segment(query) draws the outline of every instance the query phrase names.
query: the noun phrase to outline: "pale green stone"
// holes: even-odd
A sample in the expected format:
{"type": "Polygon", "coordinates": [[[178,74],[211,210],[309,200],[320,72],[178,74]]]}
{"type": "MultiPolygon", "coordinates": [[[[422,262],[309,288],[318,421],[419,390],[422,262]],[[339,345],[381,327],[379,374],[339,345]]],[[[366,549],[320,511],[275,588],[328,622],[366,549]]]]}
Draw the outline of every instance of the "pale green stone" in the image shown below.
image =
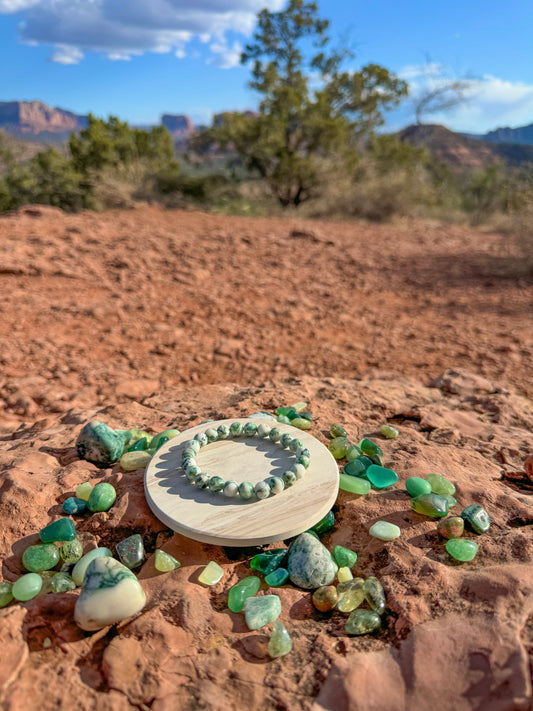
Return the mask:
{"type": "Polygon", "coordinates": [[[475,557],[478,551],[478,545],[473,541],[466,539],[457,538],[446,541],[446,550],[453,558],[461,562],[469,562],[475,557]]]}
{"type": "Polygon", "coordinates": [[[307,419],[302,417],[298,417],[292,419],[290,423],[293,426],[303,431],[309,430],[311,426],[311,422],[307,419]]]}
{"type": "Polygon", "coordinates": [[[374,523],[369,530],[370,535],[382,541],[391,541],[401,536],[401,530],[397,525],[384,521],[379,521],[374,523]]]}
{"type": "Polygon", "coordinates": [[[178,560],[168,553],[162,550],[158,549],[155,552],[154,568],[161,572],[169,572],[178,568],[182,565],[178,560]]]}
{"type": "Polygon", "coordinates": [[[359,495],[364,495],[368,494],[371,488],[371,484],[368,480],[348,475],[340,472],[339,481],[339,488],[342,490],[359,495]]]}
{"type": "Polygon", "coordinates": [[[12,585],[12,594],[15,599],[21,601],[27,601],[35,597],[40,593],[43,583],[41,576],[32,572],[22,576],[12,585]]]}
{"type": "Polygon", "coordinates": [[[444,477],[435,473],[431,473],[426,476],[426,481],[430,482],[431,488],[433,493],[443,496],[453,496],[455,492],[455,488],[454,484],[444,477]]]}
{"type": "Polygon", "coordinates": [[[362,453],[356,445],[350,444],[347,449],[345,459],[349,462],[353,461],[361,457],[362,453]]]}
{"type": "Polygon", "coordinates": [[[237,613],[243,611],[246,599],[255,595],[259,590],[261,582],[259,577],[255,576],[249,576],[242,579],[229,590],[228,601],[228,608],[233,612],[237,613]]]}
{"type": "Polygon", "coordinates": [[[93,488],[92,484],[89,482],[84,482],[77,487],[75,491],[75,497],[88,501],[93,488]]]}
{"type": "Polygon", "coordinates": [[[395,428],[389,425],[385,424],[381,426],[380,431],[381,435],[387,439],[394,439],[398,437],[399,431],[395,428]]]}
{"type": "Polygon", "coordinates": [[[52,582],[53,578],[56,574],[56,571],[52,570],[43,571],[39,574],[42,579],[42,586],[39,595],[45,595],[52,592],[52,582]]]}
{"type": "Polygon", "coordinates": [[[365,600],[365,595],[363,587],[364,583],[363,579],[358,577],[350,580],[337,584],[337,592],[338,596],[337,607],[340,611],[345,613],[350,612],[357,608],[365,600]]]}
{"type": "Polygon", "coordinates": [[[257,436],[260,438],[264,438],[268,437],[270,432],[271,428],[270,426],[264,423],[261,423],[258,427],[257,432],[257,436]]]}
{"type": "Polygon", "coordinates": [[[6,606],[13,600],[13,596],[12,589],[13,585],[9,582],[0,582],[0,609],[6,606]]]}
{"type": "Polygon", "coordinates": [[[337,572],[337,579],[339,583],[347,582],[353,579],[353,575],[349,567],[345,566],[346,567],[339,567],[339,570],[337,572]]]}
{"type": "Polygon", "coordinates": [[[370,576],[364,581],[363,588],[367,602],[374,611],[380,615],[382,614],[385,608],[386,600],[384,591],[382,585],[374,576],[370,576]]]}
{"type": "Polygon", "coordinates": [[[219,564],[214,561],[210,561],[199,576],[198,581],[203,584],[211,586],[219,582],[222,578],[224,574],[224,570],[219,564]]]}
{"type": "Polygon", "coordinates": [[[247,626],[251,630],[256,630],[276,620],[279,616],[281,612],[281,603],[280,598],[276,595],[266,595],[259,597],[250,597],[245,600],[245,618],[247,626]]]}
{"type": "Polygon", "coordinates": [[[66,592],[75,589],[76,584],[70,575],[65,572],[57,572],[53,577],[51,581],[51,586],[52,592],[58,593],[59,592],[66,592]]]}
{"type": "Polygon", "coordinates": [[[25,569],[32,572],[37,573],[54,568],[59,561],[60,553],[59,548],[52,543],[29,546],[24,552],[22,558],[22,563],[25,569]]]}
{"type": "Polygon", "coordinates": [[[344,437],[334,437],[328,444],[328,449],[336,459],[340,459],[344,458],[347,452],[348,448],[348,440],[344,437]]]}
{"type": "Polygon", "coordinates": [[[368,610],[358,609],[352,612],[346,623],[345,628],[347,634],[356,635],[361,635],[370,633],[378,629],[381,625],[381,621],[378,614],[368,610]]]}
{"type": "Polygon", "coordinates": [[[335,438],[340,437],[347,438],[347,433],[346,431],[341,425],[337,424],[332,424],[330,428],[329,433],[330,438],[335,438]]]}
{"type": "Polygon", "coordinates": [[[296,412],[298,413],[305,409],[307,406],[307,402],[301,401],[289,406],[291,408],[296,412]]]}
{"type": "Polygon", "coordinates": [[[134,451],[123,454],[120,458],[119,462],[120,466],[123,471],[134,471],[141,468],[145,468],[152,458],[151,452],[140,450],[142,451],[134,451]]]}
{"type": "Polygon", "coordinates": [[[116,490],[109,482],[100,482],[93,488],[88,501],[88,507],[91,512],[103,512],[108,511],[116,500],[116,490]]]}
{"type": "Polygon", "coordinates": [[[289,634],[282,622],[279,619],[274,624],[272,634],[268,644],[268,652],[271,658],[277,658],[288,654],[292,649],[293,644],[289,634]]]}
{"type": "Polygon", "coordinates": [[[95,558],[102,557],[112,557],[112,553],[107,547],[100,547],[90,551],[81,558],[76,564],[72,572],[72,576],[77,586],[81,585],[85,576],[88,566],[95,558]]]}

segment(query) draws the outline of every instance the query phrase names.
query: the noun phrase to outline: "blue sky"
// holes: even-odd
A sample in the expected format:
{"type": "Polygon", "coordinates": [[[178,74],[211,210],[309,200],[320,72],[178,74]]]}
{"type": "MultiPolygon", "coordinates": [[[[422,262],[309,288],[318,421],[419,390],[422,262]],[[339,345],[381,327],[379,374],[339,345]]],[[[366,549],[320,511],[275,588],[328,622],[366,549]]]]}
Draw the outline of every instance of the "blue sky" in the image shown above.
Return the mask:
{"type": "MultiPolygon", "coordinates": [[[[115,114],[133,123],[156,123],[162,113],[188,113],[196,123],[208,123],[214,111],[253,108],[257,97],[245,87],[250,73],[238,64],[239,50],[253,30],[256,12],[265,5],[274,10],[286,6],[284,0],[35,0],[0,0],[0,101],[36,99],[80,113],[115,114]]],[[[427,118],[456,130],[481,133],[503,125],[519,126],[533,122],[533,4],[530,0],[452,0],[423,3],[419,0],[319,0],[320,14],[331,20],[330,34],[338,42],[347,38],[356,53],[353,69],[374,61],[405,77],[411,84],[413,93],[450,78],[470,78],[469,101],[454,110],[427,118]]],[[[413,121],[410,101],[388,118],[388,127],[397,128],[413,121]]]]}

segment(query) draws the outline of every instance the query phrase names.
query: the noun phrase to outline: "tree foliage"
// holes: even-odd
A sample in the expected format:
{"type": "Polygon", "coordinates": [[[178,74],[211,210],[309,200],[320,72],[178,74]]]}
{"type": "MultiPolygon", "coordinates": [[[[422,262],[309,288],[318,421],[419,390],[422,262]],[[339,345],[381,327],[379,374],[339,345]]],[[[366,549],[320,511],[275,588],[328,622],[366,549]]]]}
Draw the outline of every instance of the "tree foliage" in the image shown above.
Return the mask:
{"type": "Polygon", "coordinates": [[[323,159],[334,155],[353,156],[360,138],[372,135],[376,127],[383,123],[383,111],[396,105],[407,92],[407,84],[379,65],[370,64],[357,71],[343,70],[344,62],[351,56],[351,52],[331,49],[327,31],[330,21],[319,18],[317,3],[304,0],[291,0],[286,10],[279,12],[261,11],[258,16],[258,27],[251,43],[246,46],[241,58],[243,64],[253,63],[250,86],[262,95],[258,114],[227,113],[200,140],[215,142],[224,147],[231,146],[241,155],[247,166],[266,180],[271,190],[283,206],[299,205],[312,197],[319,183],[320,164],[323,159]]]}

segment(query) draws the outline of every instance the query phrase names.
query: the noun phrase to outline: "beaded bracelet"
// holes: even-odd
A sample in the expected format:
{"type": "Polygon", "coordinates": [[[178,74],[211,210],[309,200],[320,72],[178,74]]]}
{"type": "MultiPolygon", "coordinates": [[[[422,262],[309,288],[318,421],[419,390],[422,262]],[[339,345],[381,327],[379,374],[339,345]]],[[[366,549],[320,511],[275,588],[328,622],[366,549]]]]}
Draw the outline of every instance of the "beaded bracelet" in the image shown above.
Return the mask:
{"type": "Polygon", "coordinates": [[[263,424],[233,422],[230,426],[220,425],[217,429],[209,428],[204,432],[198,434],[191,440],[185,443],[185,447],[183,451],[181,467],[190,483],[201,489],[207,489],[214,493],[221,493],[228,497],[234,497],[238,495],[242,500],[249,500],[254,494],[259,499],[265,499],[282,491],[303,477],[310,463],[310,453],[300,440],[287,433],[282,433],[279,428],[263,424]],[[205,472],[201,471],[196,462],[196,456],[202,447],[219,440],[224,440],[230,437],[239,437],[243,435],[249,437],[269,438],[273,443],[279,443],[282,448],[288,448],[296,455],[296,463],[280,477],[273,476],[259,482],[255,486],[250,482],[224,481],[220,476],[212,476],[205,472]]]}

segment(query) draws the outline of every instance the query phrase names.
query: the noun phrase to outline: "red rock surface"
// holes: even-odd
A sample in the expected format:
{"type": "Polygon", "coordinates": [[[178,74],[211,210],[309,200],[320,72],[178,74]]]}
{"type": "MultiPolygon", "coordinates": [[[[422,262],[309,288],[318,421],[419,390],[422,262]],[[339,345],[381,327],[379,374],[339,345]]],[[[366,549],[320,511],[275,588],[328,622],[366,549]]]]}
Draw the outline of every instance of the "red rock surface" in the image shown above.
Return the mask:
{"type": "Polygon", "coordinates": [[[503,478],[501,472],[520,472],[531,449],[533,407],[526,398],[531,352],[527,334],[527,284],[485,274],[502,243],[498,235],[484,236],[472,258],[475,233],[459,228],[413,225],[398,228],[262,221],[150,210],[70,217],[45,209],[0,220],[2,289],[2,367],[3,433],[0,443],[0,554],[3,580],[14,581],[20,573],[23,549],[36,542],[38,529],[61,515],[61,504],[82,481],[111,481],[119,491],[111,511],[75,519],[84,547],[111,546],[132,532],[142,533],[149,558],[138,575],[149,599],[145,610],[135,618],[93,634],[82,633],[72,619],[77,592],[44,595],[0,610],[0,709],[12,711],[27,707],[29,698],[43,709],[217,709],[236,708],[346,711],[433,709],[508,711],[531,709],[531,659],[533,652],[533,500],[529,477],[503,478]],[[222,549],[175,536],[151,515],[144,498],[142,471],[122,473],[117,465],[105,470],[77,459],[73,443],[84,422],[97,417],[115,427],[186,428],[204,419],[239,416],[305,399],[315,416],[311,432],[325,443],[331,422],[343,423],[353,440],[366,435],[381,441],[386,463],[398,472],[401,481],[393,489],[358,498],[341,492],[335,506],[337,525],[322,540],[331,549],[338,544],[358,551],[357,574],[378,576],[388,596],[381,633],[363,638],[346,637],[342,614],[321,614],[313,608],[310,593],[289,586],[279,589],[283,620],[295,644],[289,656],[271,661],[266,652],[270,627],[250,633],[241,615],[227,611],[227,590],[247,573],[251,551],[222,549]],[[457,512],[472,502],[484,505],[493,520],[489,533],[477,538],[480,553],[471,563],[459,564],[448,558],[434,521],[413,513],[402,484],[408,476],[440,472],[457,484],[457,512]],[[386,544],[368,536],[368,528],[380,518],[399,525],[402,538],[386,544]],[[207,561],[216,560],[226,571],[222,581],[208,590],[195,581],[207,561]],[[179,559],[183,567],[167,575],[155,572],[152,553],[159,546],[179,559]],[[400,429],[399,439],[385,442],[376,433],[387,419],[400,429]]]}

